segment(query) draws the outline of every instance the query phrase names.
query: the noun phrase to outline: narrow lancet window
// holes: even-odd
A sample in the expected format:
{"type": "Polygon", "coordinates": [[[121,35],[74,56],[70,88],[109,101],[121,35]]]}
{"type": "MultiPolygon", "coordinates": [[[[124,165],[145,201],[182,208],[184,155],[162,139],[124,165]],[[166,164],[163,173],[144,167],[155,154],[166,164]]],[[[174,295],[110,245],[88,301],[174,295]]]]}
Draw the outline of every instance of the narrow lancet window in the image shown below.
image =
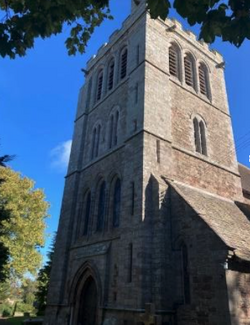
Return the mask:
{"type": "Polygon", "coordinates": [[[184,303],[186,304],[190,304],[190,282],[189,276],[188,259],[188,250],[186,245],[184,243],[181,248],[182,258],[182,264],[183,282],[183,287],[184,303]]]}
{"type": "Polygon", "coordinates": [[[89,192],[86,197],[85,202],[85,206],[84,213],[85,211],[84,220],[84,226],[83,235],[87,235],[88,231],[90,217],[91,201],[91,193],[89,192]]]}
{"type": "Polygon", "coordinates": [[[104,227],[105,208],[105,201],[106,183],[104,182],[103,181],[100,187],[99,194],[98,208],[97,219],[97,226],[96,230],[98,231],[102,231],[104,227]]]}
{"type": "Polygon", "coordinates": [[[193,120],[194,136],[195,148],[196,152],[200,153],[207,156],[207,150],[206,135],[205,124],[202,120],[195,117],[193,120]]]}
{"type": "Polygon", "coordinates": [[[119,227],[120,223],[120,215],[121,197],[121,182],[119,178],[118,178],[115,183],[114,189],[113,206],[113,227],[119,227]]]}
{"type": "Polygon", "coordinates": [[[118,141],[119,122],[119,111],[117,111],[111,114],[113,115],[110,116],[109,129],[109,148],[111,149],[112,147],[117,145],[118,141]]]}
{"type": "Polygon", "coordinates": [[[128,283],[131,283],[133,279],[133,245],[131,242],[129,245],[128,251],[129,249],[129,257],[128,255],[129,260],[128,263],[129,261],[128,270],[128,283]]]}
{"type": "Polygon", "coordinates": [[[95,158],[95,154],[96,140],[96,127],[93,132],[92,139],[92,144],[91,155],[91,159],[95,158]]]}

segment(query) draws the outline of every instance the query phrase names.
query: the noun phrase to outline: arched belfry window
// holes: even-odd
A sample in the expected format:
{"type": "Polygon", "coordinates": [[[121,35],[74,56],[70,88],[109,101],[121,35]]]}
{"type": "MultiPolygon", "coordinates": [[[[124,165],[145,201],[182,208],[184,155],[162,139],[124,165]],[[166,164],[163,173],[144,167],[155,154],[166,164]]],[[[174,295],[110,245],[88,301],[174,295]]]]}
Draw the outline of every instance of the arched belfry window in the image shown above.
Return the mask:
{"type": "Polygon", "coordinates": [[[196,152],[198,152],[202,154],[207,156],[207,146],[206,135],[205,124],[203,120],[199,118],[195,117],[193,120],[194,134],[195,148],[196,152]]]}
{"type": "Polygon", "coordinates": [[[200,90],[201,94],[205,95],[208,99],[209,97],[209,86],[208,71],[207,66],[206,68],[205,64],[201,63],[199,67],[199,82],[200,90]]]}
{"type": "Polygon", "coordinates": [[[113,227],[119,227],[120,223],[120,219],[121,201],[121,182],[119,178],[117,178],[117,179],[114,186],[113,195],[113,208],[112,215],[113,223],[113,227]]]}
{"type": "Polygon", "coordinates": [[[101,136],[101,125],[99,124],[94,128],[92,136],[92,142],[91,155],[91,159],[98,157],[99,153],[100,142],[101,136]]]}
{"type": "Polygon", "coordinates": [[[88,231],[89,223],[90,219],[91,203],[91,192],[88,192],[86,196],[85,195],[84,206],[84,224],[83,235],[87,235],[88,231]]]}
{"type": "Polygon", "coordinates": [[[169,49],[169,73],[174,76],[180,80],[180,52],[178,47],[174,44],[173,43],[169,49]]]}
{"type": "Polygon", "coordinates": [[[118,137],[119,121],[119,111],[115,111],[117,112],[112,113],[110,117],[109,126],[109,148],[113,148],[112,147],[117,145],[118,141],[118,137]]]}
{"type": "Polygon", "coordinates": [[[184,59],[184,63],[185,77],[185,83],[193,88],[195,88],[195,68],[194,61],[193,57],[189,54],[187,54],[184,59]]]}
{"type": "Polygon", "coordinates": [[[105,181],[103,181],[100,186],[99,189],[98,204],[97,219],[97,223],[96,230],[98,231],[102,231],[104,227],[105,213],[105,203],[106,189],[106,185],[105,181]]]}
{"type": "Polygon", "coordinates": [[[115,63],[114,59],[112,59],[109,64],[108,73],[108,89],[109,91],[113,89],[114,85],[114,75],[115,63]]]}
{"type": "Polygon", "coordinates": [[[101,70],[98,75],[97,80],[97,85],[96,96],[96,100],[99,101],[102,97],[103,80],[103,70],[101,70]]]}
{"type": "Polygon", "coordinates": [[[127,66],[128,52],[127,48],[125,48],[121,51],[120,60],[120,78],[121,80],[125,78],[127,75],[127,66]]]}

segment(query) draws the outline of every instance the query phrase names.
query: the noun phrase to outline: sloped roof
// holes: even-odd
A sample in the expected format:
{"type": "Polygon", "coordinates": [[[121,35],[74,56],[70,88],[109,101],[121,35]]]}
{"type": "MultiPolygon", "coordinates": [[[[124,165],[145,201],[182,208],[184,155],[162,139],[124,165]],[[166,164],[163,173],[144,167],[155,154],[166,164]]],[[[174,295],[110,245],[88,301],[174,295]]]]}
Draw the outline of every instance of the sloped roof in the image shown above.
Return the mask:
{"type": "Polygon", "coordinates": [[[243,191],[250,193],[250,169],[243,165],[239,163],[238,166],[239,171],[241,178],[242,187],[243,191]]]}
{"type": "Polygon", "coordinates": [[[165,180],[186,202],[204,221],[221,239],[228,247],[234,249],[234,253],[240,258],[245,260],[250,261],[250,222],[243,212],[238,208],[236,204],[232,201],[189,186],[183,184],[178,182],[165,180]]]}

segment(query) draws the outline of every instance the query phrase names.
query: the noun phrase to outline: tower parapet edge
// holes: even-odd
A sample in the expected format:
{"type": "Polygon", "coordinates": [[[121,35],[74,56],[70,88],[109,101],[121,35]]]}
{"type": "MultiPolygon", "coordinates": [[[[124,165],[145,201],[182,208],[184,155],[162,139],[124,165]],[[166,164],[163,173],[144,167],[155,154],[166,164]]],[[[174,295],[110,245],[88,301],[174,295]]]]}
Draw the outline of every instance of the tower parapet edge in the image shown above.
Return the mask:
{"type": "Polygon", "coordinates": [[[143,5],[145,8],[146,4],[146,0],[131,0],[131,13],[133,14],[137,9],[143,5]]]}

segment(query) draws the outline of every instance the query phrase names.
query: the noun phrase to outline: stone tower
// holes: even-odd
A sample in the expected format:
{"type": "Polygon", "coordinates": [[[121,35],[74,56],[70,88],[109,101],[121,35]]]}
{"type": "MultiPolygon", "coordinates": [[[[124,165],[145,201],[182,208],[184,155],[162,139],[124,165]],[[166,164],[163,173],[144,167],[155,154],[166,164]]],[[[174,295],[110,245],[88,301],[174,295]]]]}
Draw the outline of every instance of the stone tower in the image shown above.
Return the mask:
{"type": "Polygon", "coordinates": [[[250,224],[245,214],[248,210],[248,199],[243,197],[241,181],[235,151],[224,79],[223,58],[215,51],[210,51],[207,45],[197,41],[193,33],[183,30],[181,25],[176,21],[151,20],[145,9],[145,1],[132,2],[132,13],[124,22],[121,29],[114,32],[98,52],[88,63],[85,84],[80,91],[71,156],[66,180],[48,298],[48,303],[44,325],[105,325],[109,324],[130,325],[148,324],[169,325],[242,325],[249,321],[248,300],[249,296],[250,224]]]}

